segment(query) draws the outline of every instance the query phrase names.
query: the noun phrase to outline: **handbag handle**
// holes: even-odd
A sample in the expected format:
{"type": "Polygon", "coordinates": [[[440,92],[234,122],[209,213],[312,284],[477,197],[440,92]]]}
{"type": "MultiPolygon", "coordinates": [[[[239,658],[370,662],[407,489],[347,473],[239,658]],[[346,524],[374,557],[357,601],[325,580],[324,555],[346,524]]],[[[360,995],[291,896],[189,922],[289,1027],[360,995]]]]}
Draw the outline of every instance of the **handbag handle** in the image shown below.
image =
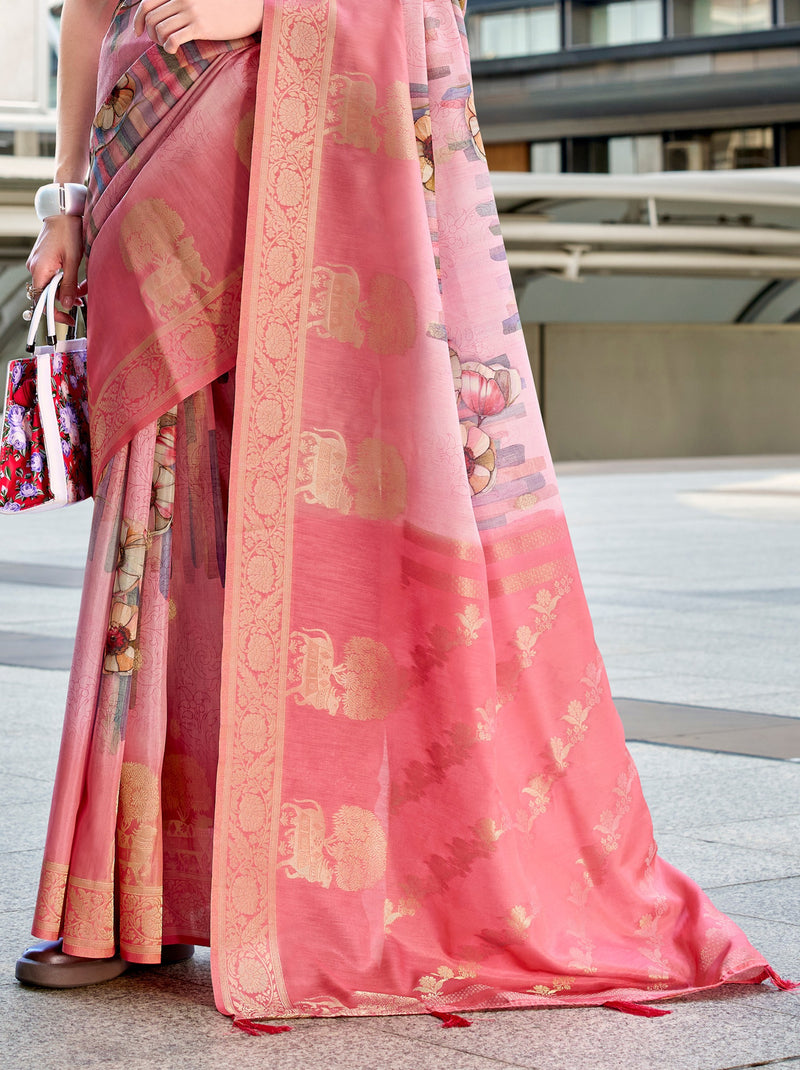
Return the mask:
{"type": "Polygon", "coordinates": [[[44,288],[38,300],[32,315],[27,339],[26,352],[33,353],[36,347],[36,338],[43,315],[46,315],[47,345],[56,345],[55,304],[57,290],[63,277],[63,272],[59,271],[44,288]]]}

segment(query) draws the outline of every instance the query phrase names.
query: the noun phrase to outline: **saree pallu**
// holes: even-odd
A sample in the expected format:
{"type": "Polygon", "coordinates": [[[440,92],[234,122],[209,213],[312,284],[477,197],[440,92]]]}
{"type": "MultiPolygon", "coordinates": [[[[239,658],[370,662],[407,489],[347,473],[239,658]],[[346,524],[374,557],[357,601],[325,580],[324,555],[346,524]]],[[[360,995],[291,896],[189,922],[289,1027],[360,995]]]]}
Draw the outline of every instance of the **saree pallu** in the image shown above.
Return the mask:
{"type": "MultiPolygon", "coordinates": [[[[85,879],[74,846],[84,841],[107,876],[105,941],[69,943],[79,954],[111,953],[115,902],[124,955],[155,962],[161,941],[210,938],[217,1007],[234,1016],[362,1015],[656,999],[730,982],[755,983],[769,975],[763,958],[690,880],[661,860],[592,631],[542,428],[474,108],[462,5],[452,0],[267,0],[255,96],[223,113],[206,106],[251,61],[253,42],[225,44],[179,99],[147,83],[121,7],[111,33],[110,85],[133,89],[117,117],[124,132],[146,127],[143,96],[158,95],[165,110],[101,190],[112,156],[99,148],[89,232],[92,293],[130,284],[125,342],[109,334],[95,388],[99,470],[112,483],[121,457],[130,465],[142,437],[166,438],[176,458],[204,455],[193,471],[175,461],[173,510],[102,491],[117,503],[115,525],[145,545],[142,602],[159,608],[126,647],[137,704],[147,701],[153,730],[118,729],[116,758],[91,765],[110,712],[96,697],[101,639],[115,649],[106,605],[126,591],[120,565],[89,573],[85,623],[104,617],[92,651],[77,652],[40,899],[38,935],[67,934],[70,894],[88,932],[97,922],[72,891],[85,879]],[[251,162],[240,319],[216,309],[211,293],[234,277],[235,265],[212,258],[219,221],[163,177],[180,157],[184,122],[220,140],[208,173],[215,181],[251,162]],[[98,773],[119,796],[118,826],[81,833],[98,773]],[[236,364],[233,422],[217,421],[219,376],[236,364]],[[150,881],[152,926],[142,939],[128,897],[150,881]],[[210,442],[232,433],[229,490],[210,442]],[[196,328],[209,347],[188,361],[186,341],[196,328]],[[240,126],[252,130],[252,158],[237,151],[240,126]],[[132,281],[110,264],[121,246],[132,281]],[[226,554],[210,550],[222,522],[226,554]],[[106,198],[122,173],[126,196],[106,198]],[[151,652],[166,645],[166,670],[151,652]],[[240,327],[234,357],[226,346],[240,327]]],[[[183,85],[192,52],[174,76],[183,85]]]]}

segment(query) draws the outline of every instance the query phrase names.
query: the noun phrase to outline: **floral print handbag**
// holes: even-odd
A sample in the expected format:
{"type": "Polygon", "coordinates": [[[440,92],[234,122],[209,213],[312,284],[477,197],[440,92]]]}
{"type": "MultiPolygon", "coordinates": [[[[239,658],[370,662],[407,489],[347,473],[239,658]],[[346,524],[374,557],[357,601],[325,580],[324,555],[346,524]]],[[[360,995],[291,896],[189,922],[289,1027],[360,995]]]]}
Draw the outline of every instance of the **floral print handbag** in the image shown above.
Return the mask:
{"type": "Polygon", "coordinates": [[[56,342],[55,299],[61,276],[59,272],[44,290],[33,313],[27,343],[28,356],[9,362],[0,444],[0,511],[10,513],[33,509],[56,508],[88,498],[92,494],[86,366],[86,338],[74,338],[72,327],[66,341],[56,342]],[[42,317],[46,316],[47,343],[36,347],[36,338],[42,317]]]}

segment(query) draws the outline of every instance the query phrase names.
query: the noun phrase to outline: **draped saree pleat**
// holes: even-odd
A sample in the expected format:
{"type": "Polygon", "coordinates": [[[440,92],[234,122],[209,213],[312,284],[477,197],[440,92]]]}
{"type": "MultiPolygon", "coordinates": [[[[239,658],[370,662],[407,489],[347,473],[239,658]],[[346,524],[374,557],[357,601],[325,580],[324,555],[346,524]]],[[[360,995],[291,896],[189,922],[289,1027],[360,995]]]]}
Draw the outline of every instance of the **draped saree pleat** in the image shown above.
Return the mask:
{"type": "Polygon", "coordinates": [[[97,139],[89,282],[94,292],[126,292],[136,313],[127,314],[123,339],[102,330],[89,340],[102,353],[95,373],[96,469],[104,473],[97,500],[105,557],[128,537],[144,544],[141,595],[127,595],[121,566],[105,571],[91,563],[37,920],[40,936],[62,932],[79,954],[109,953],[115,910],[126,955],[155,962],[161,940],[210,940],[216,1005],[231,1016],[361,1015],[657,998],[766,976],[766,962],[690,880],[659,858],[635,768],[625,747],[579,579],[532,383],[472,97],[462,6],[452,0],[267,0],[260,47],[253,41],[197,46],[165,75],[159,51],[139,56],[124,2],[112,27],[107,90],[132,90],[109,120],[117,134],[97,139]],[[149,717],[121,726],[114,755],[92,767],[104,707],[94,698],[102,663],[121,657],[129,688],[146,689],[149,717]],[[86,906],[80,924],[93,935],[81,943],[63,906],[80,881],[105,881],[103,929],[86,906]],[[144,472],[164,439],[174,450],[174,508],[158,508],[164,456],[154,484],[144,472]],[[121,470],[142,441],[147,459],[136,487],[148,486],[149,501],[128,505],[121,470]],[[213,212],[193,187],[197,161],[186,163],[197,130],[217,200],[213,212]],[[120,799],[120,819],[82,831],[95,792],[120,799]],[[183,90],[160,118],[144,72],[151,68],[183,90]],[[145,934],[125,896],[152,896],[151,923],[145,934]],[[235,364],[235,405],[232,384],[219,381],[235,364]],[[127,274],[111,262],[122,248],[127,274]]]}

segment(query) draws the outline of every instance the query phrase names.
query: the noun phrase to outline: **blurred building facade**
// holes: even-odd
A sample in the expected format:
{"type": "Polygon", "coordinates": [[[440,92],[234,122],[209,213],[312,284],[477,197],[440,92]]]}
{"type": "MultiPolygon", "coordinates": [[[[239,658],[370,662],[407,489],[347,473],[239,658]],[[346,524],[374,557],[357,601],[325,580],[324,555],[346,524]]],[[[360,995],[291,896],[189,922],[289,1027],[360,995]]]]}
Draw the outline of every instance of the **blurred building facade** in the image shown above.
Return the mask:
{"type": "Polygon", "coordinates": [[[491,166],[496,170],[618,173],[767,167],[800,165],[800,0],[469,0],[468,17],[478,103],[491,166]]]}
{"type": "Polygon", "coordinates": [[[787,401],[800,393],[800,208],[791,191],[800,191],[800,0],[469,0],[467,9],[477,108],[486,149],[501,204],[501,219],[537,385],[554,454],[563,459],[800,452],[800,424],[787,401]],[[669,199],[682,180],[679,173],[695,172],[703,198],[669,199]],[[771,185],[789,191],[785,202],[770,196],[771,185]]]}
{"type": "Polygon", "coordinates": [[[21,314],[27,303],[24,290],[27,279],[25,261],[39,228],[32,205],[34,191],[39,185],[52,180],[55,142],[55,108],[58,26],[61,4],[46,0],[0,0],[0,24],[4,27],[0,39],[0,371],[7,356],[19,351],[24,332],[21,314]]]}

